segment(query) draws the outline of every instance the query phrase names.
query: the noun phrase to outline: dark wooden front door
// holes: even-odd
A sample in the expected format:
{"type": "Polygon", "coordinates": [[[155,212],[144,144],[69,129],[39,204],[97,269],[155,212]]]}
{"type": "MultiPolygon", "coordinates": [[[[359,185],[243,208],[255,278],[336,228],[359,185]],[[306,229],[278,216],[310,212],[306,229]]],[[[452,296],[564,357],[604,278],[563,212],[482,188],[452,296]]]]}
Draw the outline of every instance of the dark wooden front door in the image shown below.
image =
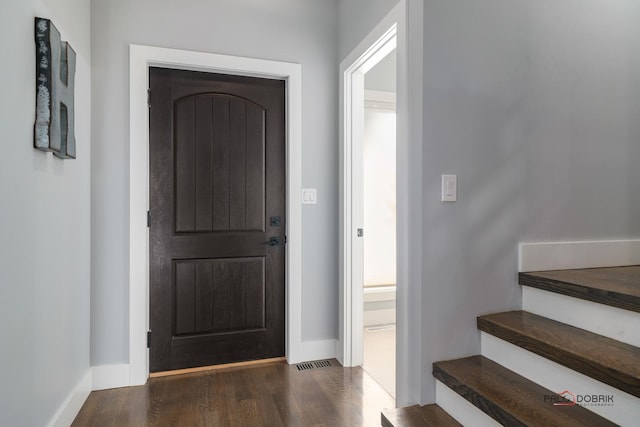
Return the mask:
{"type": "Polygon", "coordinates": [[[285,125],[284,81],[156,68],[150,68],[150,326],[150,372],[284,356],[285,125]]]}

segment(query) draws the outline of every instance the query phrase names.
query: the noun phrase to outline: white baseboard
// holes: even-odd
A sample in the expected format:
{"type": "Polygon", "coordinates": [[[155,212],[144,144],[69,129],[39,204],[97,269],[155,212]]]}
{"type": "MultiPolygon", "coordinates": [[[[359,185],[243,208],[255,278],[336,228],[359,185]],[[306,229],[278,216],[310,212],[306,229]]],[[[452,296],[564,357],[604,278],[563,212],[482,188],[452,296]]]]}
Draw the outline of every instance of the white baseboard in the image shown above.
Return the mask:
{"type": "Polygon", "coordinates": [[[365,327],[379,325],[394,324],[396,321],[396,311],[395,307],[390,309],[368,310],[363,311],[363,323],[365,327]]]}
{"type": "Polygon", "coordinates": [[[523,310],[529,312],[604,336],[635,346],[640,348],[640,329],[634,325],[640,325],[640,313],[609,306],[531,287],[523,286],[522,291],[523,310]]]}
{"type": "Polygon", "coordinates": [[[363,301],[365,304],[369,302],[390,301],[394,301],[395,305],[396,296],[396,292],[397,288],[396,285],[390,285],[386,286],[367,287],[363,288],[363,301]]]}
{"type": "Polygon", "coordinates": [[[499,423],[455,392],[436,379],[436,403],[444,410],[464,426],[483,427],[500,427],[499,423]]]}
{"type": "MultiPolygon", "coordinates": [[[[130,386],[130,364],[117,364],[115,365],[102,365],[93,367],[93,374],[92,391],[130,386]]],[[[296,353],[295,358],[291,358],[288,363],[292,364],[309,361],[324,359],[331,359],[336,357],[337,340],[333,339],[327,340],[303,341],[300,349],[296,353]]]]}
{"type": "Polygon", "coordinates": [[[323,359],[331,359],[336,358],[337,352],[337,340],[333,339],[327,340],[302,341],[299,350],[296,352],[295,357],[290,357],[287,363],[292,364],[323,359]]]}
{"type": "Polygon", "coordinates": [[[92,391],[123,387],[130,386],[130,364],[115,364],[113,365],[102,365],[93,367],[93,376],[92,391]]]}
{"type": "Polygon", "coordinates": [[[588,268],[610,267],[640,264],[640,240],[612,240],[606,241],[558,242],[524,243],[519,244],[519,271],[524,272],[554,270],[588,268]]]}
{"type": "Polygon", "coordinates": [[[89,368],[85,374],[69,394],[56,413],[48,424],[48,427],[66,427],[70,426],[79,412],[91,391],[92,379],[92,370],[89,368]]]}
{"type": "Polygon", "coordinates": [[[363,325],[366,327],[376,325],[391,324],[396,322],[396,285],[383,286],[363,288],[363,325]]]}
{"type": "Polygon", "coordinates": [[[481,331],[481,339],[482,355],[490,359],[528,379],[556,393],[568,390],[579,395],[613,395],[613,406],[587,406],[586,409],[596,413],[622,426],[635,426],[640,418],[640,399],[540,356],[481,331]]]}

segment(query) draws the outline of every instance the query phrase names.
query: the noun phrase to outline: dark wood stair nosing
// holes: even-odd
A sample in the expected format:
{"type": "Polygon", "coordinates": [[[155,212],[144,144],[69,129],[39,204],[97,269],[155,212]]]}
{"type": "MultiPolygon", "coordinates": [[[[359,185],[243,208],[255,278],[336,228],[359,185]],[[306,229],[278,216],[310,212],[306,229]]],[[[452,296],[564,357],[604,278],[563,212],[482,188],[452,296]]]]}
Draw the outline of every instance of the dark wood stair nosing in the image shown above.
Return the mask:
{"type": "Polygon", "coordinates": [[[472,388],[463,383],[443,369],[436,362],[433,366],[433,376],[473,405],[489,416],[503,425],[514,427],[527,427],[527,425],[521,422],[511,414],[496,403],[486,399],[482,395],[472,388]]]}
{"type": "Polygon", "coordinates": [[[640,297],[610,290],[599,289],[598,287],[584,285],[563,280],[542,277],[534,272],[521,272],[518,276],[518,281],[520,285],[539,289],[551,292],[606,305],[626,310],[640,313],[640,297]]]}
{"type": "Polygon", "coordinates": [[[478,329],[570,369],[637,397],[640,397],[640,376],[635,376],[615,366],[606,365],[589,356],[594,353],[600,355],[615,348],[620,349],[627,358],[624,362],[631,366],[636,366],[640,361],[640,350],[633,346],[603,336],[530,313],[518,311],[482,316],[477,317],[478,329]],[[583,339],[589,339],[593,346],[589,348],[582,349],[578,352],[575,348],[571,351],[560,342],[552,343],[526,333],[494,320],[498,316],[508,316],[516,318],[523,316],[536,321],[540,326],[544,326],[547,332],[557,330],[569,333],[579,333],[583,339]],[[637,352],[637,360],[634,354],[629,354],[629,352],[637,352]]]}
{"type": "Polygon", "coordinates": [[[407,407],[395,409],[385,410],[381,413],[381,423],[383,427],[464,427],[459,423],[449,414],[436,404],[424,405],[426,406],[415,405],[407,407]]]}
{"type": "Polygon", "coordinates": [[[559,410],[543,397],[550,395],[556,395],[556,393],[541,386],[483,356],[473,356],[460,359],[433,363],[433,375],[445,385],[492,418],[503,425],[514,426],[541,425],[586,426],[615,426],[616,424],[581,406],[564,406],[559,410]]]}

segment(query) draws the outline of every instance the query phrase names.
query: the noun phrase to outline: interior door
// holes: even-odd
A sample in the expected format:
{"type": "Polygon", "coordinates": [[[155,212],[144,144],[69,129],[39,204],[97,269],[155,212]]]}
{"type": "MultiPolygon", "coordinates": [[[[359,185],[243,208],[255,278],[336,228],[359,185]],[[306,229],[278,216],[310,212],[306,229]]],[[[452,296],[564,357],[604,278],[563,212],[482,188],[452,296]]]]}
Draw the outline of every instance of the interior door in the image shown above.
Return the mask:
{"type": "Polygon", "coordinates": [[[284,356],[285,270],[285,81],[158,68],[150,68],[150,368],[152,372],[284,356]]]}

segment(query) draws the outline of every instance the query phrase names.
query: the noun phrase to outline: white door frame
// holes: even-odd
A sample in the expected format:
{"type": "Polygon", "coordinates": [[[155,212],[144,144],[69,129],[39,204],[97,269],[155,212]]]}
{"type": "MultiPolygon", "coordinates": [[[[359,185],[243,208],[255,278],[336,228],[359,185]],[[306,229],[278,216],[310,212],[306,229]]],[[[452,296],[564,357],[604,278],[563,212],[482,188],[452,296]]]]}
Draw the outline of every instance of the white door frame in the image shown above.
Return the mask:
{"type": "Polygon", "coordinates": [[[363,364],[363,271],[361,267],[364,261],[364,239],[357,235],[358,229],[363,229],[364,211],[363,188],[363,151],[365,98],[364,75],[387,55],[396,48],[396,39],[397,25],[393,24],[369,49],[344,72],[344,165],[344,208],[345,232],[342,237],[346,256],[344,260],[345,284],[344,294],[345,300],[345,332],[346,342],[351,341],[351,345],[345,347],[345,362],[350,366],[359,366],[363,364]]]}
{"type": "MultiPolygon", "coordinates": [[[[353,155],[362,152],[362,141],[364,130],[364,73],[370,69],[394,48],[398,49],[397,80],[406,79],[406,66],[399,61],[406,58],[405,18],[406,2],[402,0],[376,27],[340,65],[341,129],[340,164],[341,169],[340,196],[340,279],[341,283],[340,306],[340,335],[338,357],[343,366],[360,366],[363,360],[362,348],[363,322],[363,269],[352,267],[363,265],[363,239],[357,236],[357,229],[362,228],[363,208],[362,192],[353,190],[362,187],[362,155],[353,155]]],[[[400,116],[407,113],[407,93],[405,85],[397,84],[398,117],[396,130],[397,136],[397,145],[406,145],[407,121],[400,116]]],[[[398,199],[397,214],[399,222],[408,215],[408,207],[402,203],[405,199],[398,199]]],[[[397,171],[405,170],[408,159],[397,155],[397,171]]],[[[397,278],[397,288],[407,285],[401,281],[407,276],[398,270],[397,278]]],[[[404,376],[396,375],[396,385],[398,389],[404,389],[404,376]]],[[[396,373],[402,370],[403,358],[397,357],[396,373]]],[[[399,248],[403,243],[404,234],[397,233],[399,248]]],[[[404,308],[401,299],[396,301],[397,311],[404,308]]],[[[404,269],[405,263],[397,263],[397,269],[404,269]]],[[[404,348],[397,348],[398,354],[403,354],[404,348]]],[[[397,328],[402,328],[403,324],[398,324],[397,328]]],[[[398,330],[399,335],[403,332],[398,330]]]]}
{"type": "Polygon", "coordinates": [[[146,220],[149,203],[148,161],[149,157],[149,122],[147,103],[149,66],[278,79],[286,80],[286,198],[287,228],[286,262],[285,345],[287,362],[296,363],[303,361],[301,318],[302,297],[301,292],[302,268],[301,165],[302,97],[301,64],[147,46],[130,45],[130,239],[129,288],[130,292],[129,311],[129,385],[145,384],[149,374],[149,354],[146,345],[146,334],[149,328],[149,249],[148,230],[146,220]]]}

